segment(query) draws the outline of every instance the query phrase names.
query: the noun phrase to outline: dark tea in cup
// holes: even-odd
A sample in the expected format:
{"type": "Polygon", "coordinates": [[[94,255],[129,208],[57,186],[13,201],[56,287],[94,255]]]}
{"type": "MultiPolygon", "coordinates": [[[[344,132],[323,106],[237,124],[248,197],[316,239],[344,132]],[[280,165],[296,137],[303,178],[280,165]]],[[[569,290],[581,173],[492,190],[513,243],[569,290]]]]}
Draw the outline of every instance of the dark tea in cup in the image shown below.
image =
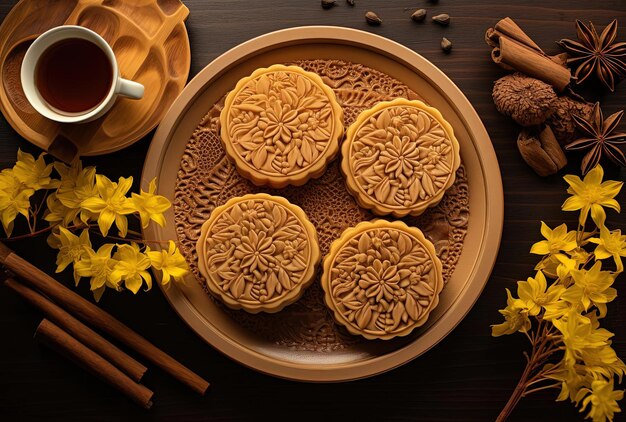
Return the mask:
{"type": "Polygon", "coordinates": [[[113,80],[113,70],[109,59],[104,51],[97,45],[86,39],[75,38],[60,41],[52,45],[43,52],[39,60],[35,71],[37,88],[40,94],[47,103],[59,112],[72,113],[81,113],[96,107],[108,96],[113,80]]]}
{"type": "Polygon", "coordinates": [[[114,51],[104,38],[90,29],[74,25],[63,25],[48,30],[35,39],[28,49],[21,64],[20,79],[24,93],[32,107],[43,116],[51,120],[62,123],[84,123],[93,121],[105,115],[120,96],[132,99],[141,99],[144,94],[144,86],[137,82],[122,78],[114,51]]]}

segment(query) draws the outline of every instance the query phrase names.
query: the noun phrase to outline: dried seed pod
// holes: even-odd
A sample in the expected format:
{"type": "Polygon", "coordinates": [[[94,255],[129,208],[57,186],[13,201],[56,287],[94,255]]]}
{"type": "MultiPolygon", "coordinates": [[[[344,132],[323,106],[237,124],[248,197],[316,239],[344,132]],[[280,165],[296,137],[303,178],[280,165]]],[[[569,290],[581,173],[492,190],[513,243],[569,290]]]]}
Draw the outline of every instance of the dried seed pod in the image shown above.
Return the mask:
{"type": "Polygon", "coordinates": [[[326,9],[330,9],[331,8],[335,5],[336,1],[337,0],[321,0],[321,4],[322,8],[326,9]]]}
{"type": "Polygon", "coordinates": [[[355,0],[347,0],[348,5],[353,6],[355,6],[356,3],[355,0]]]}
{"type": "Polygon", "coordinates": [[[448,52],[452,49],[452,42],[446,38],[444,36],[441,42],[441,47],[443,51],[447,53],[448,52]]]}
{"type": "Polygon", "coordinates": [[[418,9],[411,15],[411,19],[416,22],[422,22],[425,20],[427,13],[428,12],[424,9],[418,9]]]}
{"type": "Polygon", "coordinates": [[[450,16],[447,14],[440,14],[432,17],[432,21],[438,24],[445,26],[449,25],[450,21],[450,16]]]}
{"type": "Polygon", "coordinates": [[[567,96],[561,96],[554,101],[553,106],[553,111],[546,122],[552,129],[557,139],[563,146],[574,140],[576,131],[576,126],[572,117],[572,114],[576,115],[585,120],[589,120],[593,106],[592,104],[575,100],[567,96]]]}
{"type": "Polygon", "coordinates": [[[523,158],[530,167],[540,176],[546,176],[557,173],[561,169],[567,164],[567,159],[554,134],[549,126],[545,126],[541,131],[536,128],[526,128],[519,134],[517,142],[518,148],[523,158]]]}
{"type": "Polygon", "coordinates": [[[369,11],[365,14],[365,18],[368,24],[376,26],[380,25],[382,23],[382,19],[375,13],[371,11],[369,11]]]}
{"type": "Polygon", "coordinates": [[[503,77],[497,80],[494,84],[492,95],[495,105],[499,112],[512,118],[519,124],[526,127],[540,124],[546,121],[553,109],[554,101],[558,98],[552,86],[542,81],[527,76],[520,73],[515,73],[503,77]]]}

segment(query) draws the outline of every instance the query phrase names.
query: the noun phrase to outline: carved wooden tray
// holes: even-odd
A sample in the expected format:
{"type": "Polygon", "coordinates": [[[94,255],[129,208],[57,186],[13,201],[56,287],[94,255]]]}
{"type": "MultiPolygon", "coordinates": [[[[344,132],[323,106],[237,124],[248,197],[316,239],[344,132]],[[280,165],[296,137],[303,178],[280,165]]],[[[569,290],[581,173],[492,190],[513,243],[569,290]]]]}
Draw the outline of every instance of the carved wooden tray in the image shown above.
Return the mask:
{"type": "Polygon", "coordinates": [[[119,150],[140,139],[156,126],[185,85],[190,69],[190,50],[188,37],[184,22],[190,11],[178,0],[21,0],[9,13],[0,27],[0,69],[2,80],[0,87],[0,109],[13,128],[24,138],[62,159],[70,159],[75,145],[80,155],[99,155],[119,150]],[[139,100],[119,98],[114,106],[105,116],[92,122],[79,125],[63,125],[47,119],[37,113],[26,100],[20,81],[20,68],[25,52],[36,37],[50,28],[66,24],[73,24],[87,27],[99,33],[112,46],[117,58],[122,77],[142,83],[145,87],[145,97],[139,100]]]}
{"type": "Polygon", "coordinates": [[[173,105],[158,129],[148,154],[141,182],[146,186],[153,177],[159,177],[159,193],[175,202],[167,217],[173,224],[162,229],[152,226],[143,233],[150,239],[177,239],[193,271],[184,286],[173,286],[164,292],[169,302],[184,320],[211,345],[242,364],[271,375],[302,381],[342,381],[375,375],[401,365],[422,354],[444,338],[467,314],[485,286],[496,257],[502,229],[503,215],[502,185],[497,160],[487,133],[474,109],[456,86],[432,64],[414,52],[390,40],[357,30],[333,27],[300,27],[270,33],[242,44],[216,59],[194,78],[173,105]],[[283,196],[303,208],[317,229],[323,254],[345,227],[374,216],[358,207],[346,190],[335,161],[323,176],[301,187],[276,190],[258,188],[238,176],[219,144],[217,121],[224,97],[240,78],[275,63],[297,64],[320,75],[334,90],[344,110],[346,123],[350,123],[361,110],[381,101],[401,97],[421,99],[440,110],[453,127],[461,148],[462,166],[457,173],[457,180],[439,205],[417,218],[410,217],[402,220],[421,229],[433,242],[444,265],[445,286],[438,305],[425,325],[408,336],[388,341],[368,341],[349,334],[333,322],[321,299],[322,293],[317,283],[310,287],[301,300],[274,315],[252,315],[227,309],[204,291],[197,268],[195,244],[201,226],[213,209],[233,196],[262,191],[283,196]]]}

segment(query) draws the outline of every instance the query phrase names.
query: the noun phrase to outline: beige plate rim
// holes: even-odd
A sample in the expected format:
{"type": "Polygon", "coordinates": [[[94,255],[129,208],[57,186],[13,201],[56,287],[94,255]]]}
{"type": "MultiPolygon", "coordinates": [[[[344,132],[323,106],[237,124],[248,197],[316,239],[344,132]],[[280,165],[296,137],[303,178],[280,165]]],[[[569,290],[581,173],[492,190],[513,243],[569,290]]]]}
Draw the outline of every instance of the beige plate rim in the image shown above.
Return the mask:
{"type": "MultiPolygon", "coordinates": [[[[483,234],[477,259],[466,284],[456,300],[441,318],[435,322],[416,340],[398,349],[380,356],[346,363],[319,365],[281,360],[258,352],[235,341],[204,318],[176,285],[162,290],[167,300],[183,320],[205,341],[227,356],[252,369],[277,377],[300,381],[315,382],[333,382],[354,380],[379,374],[405,364],[434,346],[449,334],[462,320],[476,302],[488,280],[496,260],[502,233],[504,214],[502,181],[496,155],[485,127],[469,101],[455,84],[438,68],[419,54],[400,44],[381,36],[354,29],[330,26],[304,26],[275,31],[244,42],[218,57],[197,74],[174,102],[159,126],[148,151],[142,175],[142,186],[146,186],[159,172],[165,160],[167,148],[178,125],[203,88],[230,67],[261,51],[277,46],[325,42],[343,44],[374,52],[397,61],[428,79],[453,106],[466,126],[471,128],[473,145],[478,155],[483,177],[483,187],[488,196],[483,224],[483,234]]],[[[151,226],[143,232],[147,238],[158,238],[160,230],[151,226]]]]}

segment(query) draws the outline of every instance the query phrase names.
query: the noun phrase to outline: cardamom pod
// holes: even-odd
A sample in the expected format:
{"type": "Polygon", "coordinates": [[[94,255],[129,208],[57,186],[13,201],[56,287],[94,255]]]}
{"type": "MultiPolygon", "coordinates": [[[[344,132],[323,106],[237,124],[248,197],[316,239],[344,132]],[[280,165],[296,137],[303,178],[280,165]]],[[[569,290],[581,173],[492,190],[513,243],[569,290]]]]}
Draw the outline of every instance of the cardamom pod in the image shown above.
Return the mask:
{"type": "Polygon", "coordinates": [[[321,0],[321,5],[323,9],[329,9],[333,7],[335,5],[336,1],[337,0],[321,0]]]}
{"type": "Polygon", "coordinates": [[[381,24],[382,23],[382,19],[375,13],[371,11],[368,11],[365,15],[366,22],[371,25],[377,26],[381,24]]]}
{"type": "Polygon", "coordinates": [[[348,5],[353,6],[355,6],[355,0],[347,0],[348,5]]]}
{"type": "Polygon", "coordinates": [[[427,13],[428,12],[424,9],[418,9],[411,15],[411,19],[416,22],[422,22],[425,20],[427,13]]]}
{"type": "Polygon", "coordinates": [[[441,47],[444,52],[449,52],[452,48],[452,42],[446,38],[444,36],[441,42],[441,47]]]}
{"type": "Polygon", "coordinates": [[[450,16],[447,14],[440,14],[432,17],[432,21],[441,25],[445,26],[449,25],[450,21],[450,16]]]}

